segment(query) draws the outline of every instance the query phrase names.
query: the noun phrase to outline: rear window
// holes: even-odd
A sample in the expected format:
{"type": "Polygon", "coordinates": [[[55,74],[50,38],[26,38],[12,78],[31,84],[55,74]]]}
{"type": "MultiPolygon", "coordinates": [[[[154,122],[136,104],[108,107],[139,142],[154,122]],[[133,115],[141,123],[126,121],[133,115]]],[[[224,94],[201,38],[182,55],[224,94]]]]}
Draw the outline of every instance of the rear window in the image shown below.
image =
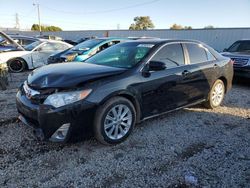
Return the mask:
{"type": "Polygon", "coordinates": [[[214,56],[208,51],[204,49],[202,45],[190,43],[189,43],[184,44],[186,45],[189,55],[190,60],[190,64],[193,64],[205,62],[215,60],[214,56]]]}

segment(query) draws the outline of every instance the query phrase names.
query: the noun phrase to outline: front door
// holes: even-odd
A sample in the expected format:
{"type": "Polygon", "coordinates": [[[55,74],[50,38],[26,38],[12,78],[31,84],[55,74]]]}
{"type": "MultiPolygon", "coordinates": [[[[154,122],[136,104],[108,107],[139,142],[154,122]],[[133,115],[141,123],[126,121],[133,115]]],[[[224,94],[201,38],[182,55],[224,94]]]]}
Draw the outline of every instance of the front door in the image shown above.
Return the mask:
{"type": "Polygon", "coordinates": [[[189,97],[188,88],[188,82],[185,78],[184,72],[190,66],[185,64],[185,60],[182,45],[179,43],[175,43],[173,44],[168,44],[160,49],[152,58],[151,61],[159,61],[165,63],[167,69],[163,70],[150,72],[147,76],[142,76],[141,93],[141,97],[143,117],[147,117],[177,108],[186,105],[189,97]]]}

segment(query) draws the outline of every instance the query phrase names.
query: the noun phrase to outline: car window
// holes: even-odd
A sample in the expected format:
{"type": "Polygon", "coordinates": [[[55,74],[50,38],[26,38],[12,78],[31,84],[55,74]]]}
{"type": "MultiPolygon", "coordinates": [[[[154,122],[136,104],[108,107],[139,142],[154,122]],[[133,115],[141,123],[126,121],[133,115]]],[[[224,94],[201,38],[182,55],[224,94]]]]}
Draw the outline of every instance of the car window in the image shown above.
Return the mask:
{"type": "Polygon", "coordinates": [[[201,45],[190,43],[188,43],[184,44],[186,45],[189,55],[190,60],[190,64],[193,64],[200,63],[208,61],[208,56],[206,51],[201,45]]]}
{"type": "Polygon", "coordinates": [[[26,49],[24,50],[31,51],[41,44],[43,42],[39,41],[35,41],[37,42],[34,42],[24,47],[26,49]]]}
{"type": "Polygon", "coordinates": [[[81,43],[80,43],[72,48],[72,50],[76,51],[83,50],[88,50],[95,47],[96,46],[104,41],[104,39],[89,39],[91,40],[87,40],[81,43]]]}
{"type": "Polygon", "coordinates": [[[30,44],[34,42],[35,42],[35,40],[25,39],[21,39],[21,42],[23,46],[29,45],[30,44]]]}
{"type": "Polygon", "coordinates": [[[236,42],[228,48],[228,52],[239,52],[250,51],[250,41],[238,41],[236,42]]]}
{"type": "Polygon", "coordinates": [[[99,47],[98,53],[99,52],[109,47],[109,42],[108,42],[104,44],[103,44],[100,46],[99,47]]]}
{"type": "Polygon", "coordinates": [[[183,49],[181,45],[182,44],[170,44],[165,46],[157,52],[155,56],[150,60],[155,61],[159,61],[165,63],[167,68],[171,68],[179,66],[184,64],[184,56],[183,49]]]}
{"type": "Polygon", "coordinates": [[[54,45],[51,43],[47,43],[47,42],[40,47],[41,51],[53,51],[54,49],[54,45]]]}
{"type": "Polygon", "coordinates": [[[210,50],[206,50],[207,55],[207,59],[208,61],[212,61],[216,60],[215,57],[211,54],[212,53],[208,51],[210,50]]]}
{"type": "Polygon", "coordinates": [[[45,43],[45,44],[41,46],[41,50],[44,51],[54,51],[65,50],[65,48],[66,50],[65,45],[58,43],[50,43],[49,42],[45,43]]]}
{"type": "Polygon", "coordinates": [[[114,45],[120,42],[121,41],[111,41],[107,42],[98,47],[97,52],[95,53],[97,53],[106,49],[109,48],[109,47],[114,45]]]}
{"type": "Polygon", "coordinates": [[[55,49],[58,50],[65,50],[69,48],[66,44],[58,43],[53,44],[55,45],[55,49]]]}

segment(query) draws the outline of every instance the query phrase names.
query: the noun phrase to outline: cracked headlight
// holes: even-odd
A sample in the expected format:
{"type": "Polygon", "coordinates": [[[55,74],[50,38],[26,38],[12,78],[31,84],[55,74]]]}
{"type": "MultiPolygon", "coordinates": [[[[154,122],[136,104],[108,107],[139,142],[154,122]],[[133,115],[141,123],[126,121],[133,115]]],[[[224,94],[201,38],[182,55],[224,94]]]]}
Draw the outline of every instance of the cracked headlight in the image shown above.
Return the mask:
{"type": "Polygon", "coordinates": [[[51,105],[56,108],[60,107],[76,102],[85,98],[90,94],[92,90],[91,89],[88,89],[80,91],[64,92],[59,92],[48,96],[46,100],[45,99],[44,104],[51,105]]]}

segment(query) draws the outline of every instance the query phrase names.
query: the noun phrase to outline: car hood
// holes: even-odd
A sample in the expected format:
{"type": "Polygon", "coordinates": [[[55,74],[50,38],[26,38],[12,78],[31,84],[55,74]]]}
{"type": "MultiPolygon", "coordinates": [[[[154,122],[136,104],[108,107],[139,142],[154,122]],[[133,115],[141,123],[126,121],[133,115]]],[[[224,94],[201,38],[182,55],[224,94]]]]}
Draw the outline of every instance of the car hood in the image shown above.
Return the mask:
{"type": "Polygon", "coordinates": [[[224,55],[222,56],[231,57],[237,57],[250,58],[250,52],[224,52],[220,54],[224,55]]]}
{"type": "Polygon", "coordinates": [[[87,82],[92,80],[101,79],[101,78],[116,75],[122,73],[126,71],[126,69],[120,68],[111,67],[86,63],[62,63],[60,64],[55,64],[44,66],[33,71],[28,77],[28,85],[34,89],[57,88],[71,88],[76,86],[87,82]]]}

